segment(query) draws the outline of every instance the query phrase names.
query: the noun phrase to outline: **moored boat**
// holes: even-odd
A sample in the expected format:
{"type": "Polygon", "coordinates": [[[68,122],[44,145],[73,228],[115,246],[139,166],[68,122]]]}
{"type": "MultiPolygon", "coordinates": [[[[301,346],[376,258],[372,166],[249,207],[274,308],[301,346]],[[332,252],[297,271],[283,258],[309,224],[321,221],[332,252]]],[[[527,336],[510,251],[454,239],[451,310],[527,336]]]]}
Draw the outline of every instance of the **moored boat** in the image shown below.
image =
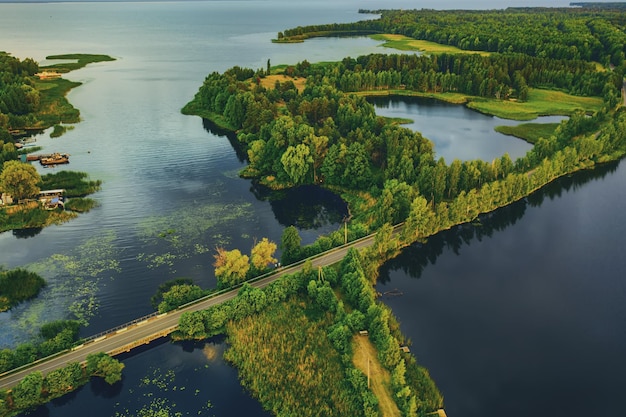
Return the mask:
{"type": "Polygon", "coordinates": [[[69,163],[69,154],[55,153],[51,155],[42,155],[39,159],[41,165],[48,166],[61,164],[65,164],[69,163]]]}

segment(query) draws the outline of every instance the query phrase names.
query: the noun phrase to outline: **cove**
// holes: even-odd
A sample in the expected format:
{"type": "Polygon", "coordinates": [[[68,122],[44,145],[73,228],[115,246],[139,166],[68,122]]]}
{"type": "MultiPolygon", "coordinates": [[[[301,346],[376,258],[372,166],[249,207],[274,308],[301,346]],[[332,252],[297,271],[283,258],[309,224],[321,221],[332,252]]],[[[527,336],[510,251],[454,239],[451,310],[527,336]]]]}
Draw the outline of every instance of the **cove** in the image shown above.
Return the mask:
{"type": "MultiPolygon", "coordinates": [[[[413,123],[402,125],[418,132],[433,142],[436,158],[443,157],[448,164],[457,159],[464,161],[480,159],[489,162],[508,153],[512,160],[525,155],[533,146],[522,140],[495,132],[494,127],[501,125],[516,125],[522,122],[499,118],[483,114],[461,105],[453,104],[430,98],[393,96],[391,97],[369,97],[368,101],[374,105],[378,115],[387,117],[411,119],[413,123]]],[[[557,123],[565,118],[560,116],[537,117],[533,122],[540,123],[557,123]]]]}
{"type": "Polygon", "coordinates": [[[175,414],[190,415],[245,415],[263,417],[272,415],[262,409],[261,405],[246,392],[241,390],[237,377],[237,371],[222,359],[227,345],[223,337],[216,337],[202,342],[170,343],[168,339],[153,342],[149,346],[118,357],[124,362],[123,380],[111,386],[97,379],[75,391],[38,408],[27,415],[38,417],[49,417],[73,415],[83,415],[87,409],[92,417],[130,416],[139,415],[138,410],[147,409],[175,414]]]}
{"type": "Polygon", "coordinates": [[[565,415],[574,417],[592,415],[619,415],[623,409],[621,399],[626,363],[623,353],[626,337],[623,327],[625,320],[626,263],[619,249],[626,245],[626,227],[621,220],[621,208],[626,202],[625,182],[626,166],[623,162],[562,178],[523,200],[481,217],[475,224],[458,226],[428,239],[427,243],[410,247],[382,267],[377,289],[399,319],[403,333],[413,341],[412,352],[429,371],[444,394],[447,415],[492,416],[565,415]]]}

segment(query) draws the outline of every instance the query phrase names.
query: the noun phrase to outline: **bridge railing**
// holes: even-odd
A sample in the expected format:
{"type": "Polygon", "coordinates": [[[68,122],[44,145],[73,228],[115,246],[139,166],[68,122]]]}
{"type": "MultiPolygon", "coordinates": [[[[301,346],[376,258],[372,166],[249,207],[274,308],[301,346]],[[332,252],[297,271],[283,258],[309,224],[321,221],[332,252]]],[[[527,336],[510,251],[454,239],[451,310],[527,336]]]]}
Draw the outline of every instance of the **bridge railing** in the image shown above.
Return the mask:
{"type": "MultiPolygon", "coordinates": [[[[284,270],[304,264],[308,260],[312,260],[342,249],[346,247],[375,236],[376,232],[336,247],[291,264],[279,267],[264,274],[254,277],[236,285],[217,291],[177,307],[178,311],[194,305],[242,287],[246,283],[251,284],[269,277],[284,270]]],[[[131,321],[106,330],[86,338],[82,339],[82,343],[88,343],[100,337],[114,333],[119,330],[149,319],[164,313],[154,312],[131,321]]],[[[394,231],[399,230],[403,223],[394,226],[394,231]]]]}
{"type": "Polygon", "coordinates": [[[128,327],[140,322],[147,320],[154,317],[158,316],[159,314],[158,312],[154,312],[149,314],[135,319],[131,321],[114,327],[93,335],[87,337],[80,340],[79,343],[88,343],[92,341],[101,337],[106,336],[126,327],[128,327]]]}

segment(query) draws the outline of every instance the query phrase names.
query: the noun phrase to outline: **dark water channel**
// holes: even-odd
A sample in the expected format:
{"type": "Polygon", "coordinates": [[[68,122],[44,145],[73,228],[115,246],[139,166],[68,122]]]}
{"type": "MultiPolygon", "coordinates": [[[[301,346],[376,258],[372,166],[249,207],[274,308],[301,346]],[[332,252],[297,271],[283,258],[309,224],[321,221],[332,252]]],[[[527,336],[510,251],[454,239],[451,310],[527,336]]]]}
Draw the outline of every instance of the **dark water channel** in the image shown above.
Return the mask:
{"type": "Polygon", "coordinates": [[[480,218],[475,224],[458,227],[430,238],[426,244],[413,246],[383,267],[378,291],[384,293],[396,289],[404,295],[382,297],[398,317],[403,331],[413,342],[411,349],[421,363],[426,366],[444,394],[447,414],[451,416],[578,416],[623,414],[623,393],[626,386],[626,259],[623,254],[626,238],[623,210],[626,203],[626,166],[624,162],[562,179],[524,200],[480,218]]]}

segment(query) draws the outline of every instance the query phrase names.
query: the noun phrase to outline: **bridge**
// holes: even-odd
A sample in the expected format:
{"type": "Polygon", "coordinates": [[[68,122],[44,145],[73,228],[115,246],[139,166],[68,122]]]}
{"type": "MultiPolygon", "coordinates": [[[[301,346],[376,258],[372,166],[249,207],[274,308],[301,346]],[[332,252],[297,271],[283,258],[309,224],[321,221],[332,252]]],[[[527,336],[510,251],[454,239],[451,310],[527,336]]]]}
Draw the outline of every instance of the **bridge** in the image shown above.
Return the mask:
{"type": "MultiPolygon", "coordinates": [[[[215,305],[223,303],[236,297],[239,287],[212,294],[167,313],[159,314],[155,313],[142,317],[99,334],[88,338],[80,345],[0,375],[0,390],[11,388],[21,381],[27,374],[40,370],[44,375],[51,371],[61,368],[72,362],[85,363],[88,355],[95,353],[104,352],[113,356],[129,351],[139,346],[147,344],[157,339],[168,335],[177,329],[181,315],[187,312],[203,310],[215,305]]],[[[374,241],[375,234],[373,234],[315,256],[310,259],[314,268],[326,266],[339,262],[343,259],[351,248],[359,249],[372,245],[374,241]]],[[[286,274],[292,274],[301,270],[304,260],[295,264],[284,267],[268,275],[247,281],[252,287],[263,288],[286,274]]],[[[401,225],[394,227],[394,234],[400,231],[401,225]]]]}

